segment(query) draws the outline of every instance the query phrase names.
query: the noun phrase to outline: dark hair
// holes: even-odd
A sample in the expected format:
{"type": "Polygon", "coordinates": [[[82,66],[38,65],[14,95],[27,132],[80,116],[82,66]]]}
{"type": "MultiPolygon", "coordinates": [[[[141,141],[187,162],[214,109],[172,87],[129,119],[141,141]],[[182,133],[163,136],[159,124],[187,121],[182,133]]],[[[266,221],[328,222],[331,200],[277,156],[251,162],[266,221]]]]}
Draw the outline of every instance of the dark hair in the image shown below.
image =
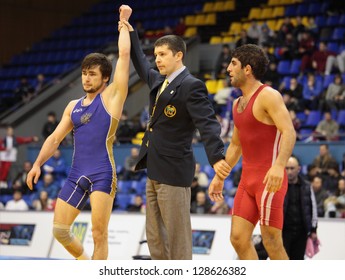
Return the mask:
{"type": "Polygon", "coordinates": [[[263,78],[268,66],[269,62],[269,60],[267,56],[264,52],[259,46],[252,44],[246,44],[237,48],[233,51],[232,56],[233,58],[237,58],[241,63],[243,68],[248,65],[250,65],[252,69],[253,76],[258,80],[260,80],[263,78]]]}
{"type": "Polygon", "coordinates": [[[183,39],[180,37],[176,35],[166,35],[156,40],[154,47],[165,45],[167,45],[169,49],[173,52],[174,56],[177,52],[182,52],[183,55],[182,60],[185,58],[186,52],[186,45],[183,39]]]}
{"type": "Polygon", "coordinates": [[[106,78],[110,78],[112,71],[112,64],[110,60],[106,57],[106,55],[99,53],[91,53],[86,56],[82,62],[81,67],[82,70],[87,69],[89,69],[95,66],[100,66],[100,71],[102,75],[102,77],[106,78]]]}
{"type": "Polygon", "coordinates": [[[293,158],[297,161],[298,165],[299,167],[300,165],[300,161],[298,157],[295,155],[293,154],[289,157],[293,158]]]}

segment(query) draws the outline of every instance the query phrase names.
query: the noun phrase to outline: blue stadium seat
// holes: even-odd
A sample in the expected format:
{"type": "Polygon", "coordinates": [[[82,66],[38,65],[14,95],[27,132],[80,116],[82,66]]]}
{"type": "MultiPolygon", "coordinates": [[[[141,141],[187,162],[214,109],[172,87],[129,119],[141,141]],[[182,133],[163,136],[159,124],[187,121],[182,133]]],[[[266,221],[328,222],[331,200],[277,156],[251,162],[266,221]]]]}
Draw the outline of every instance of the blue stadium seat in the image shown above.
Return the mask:
{"type": "Polygon", "coordinates": [[[339,44],[336,42],[328,42],[327,45],[327,49],[336,53],[340,52],[339,51],[339,44]]]}
{"type": "Polygon", "coordinates": [[[290,71],[291,63],[289,60],[282,60],[280,61],[279,62],[277,68],[277,72],[281,75],[290,75],[290,71]]]}
{"type": "Polygon", "coordinates": [[[284,82],[285,88],[289,88],[290,87],[290,83],[291,77],[289,76],[284,76],[282,80],[283,84],[284,82]]]}
{"type": "Polygon", "coordinates": [[[13,195],[9,194],[5,194],[4,196],[3,193],[0,197],[0,200],[5,206],[6,204],[9,200],[13,199],[13,195]]]}
{"type": "Polygon", "coordinates": [[[326,26],[327,22],[327,17],[324,15],[318,15],[320,16],[316,16],[315,19],[315,24],[320,28],[326,26]]]}
{"type": "Polygon", "coordinates": [[[344,128],[345,126],[345,110],[339,110],[338,113],[337,117],[337,121],[340,126],[340,127],[344,128]]]}
{"type": "Polygon", "coordinates": [[[295,17],[297,14],[297,7],[299,6],[295,5],[287,5],[285,8],[285,10],[284,15],[288,17],[295,17]]]}
{"type": "Polygon", "coordinates": [[[136,192],[134,193],[141,194],[145,194],[146,186],[146,179],[144,180],[138,181],[134,180],[132,181],[131,188],[131,189],[136,192]]]}
{"type": "Polygon", "coordinates": [[[307,117],[305,124],[305,126],[310,127],[316,127],[317,125],[320,121],[322,119],[321,112],[317,110],[313,111],[310,111],[307,117]]]}
{"type": "Polygon", "coordinates": [[[303,4],[299,4],[296,11],[296,15],[300,16],[304,16],[308,14],[309,6],[309,4],[301,3],[303,4]]]}
{"type": "Polygon", "coordinates": [[[336,26],[338,25],[340,20],[340,16],[338,15],[330,15],[332,16],[328,16],[326,23],[329,26],[336,26]]]}
{"type": "Polygon", "coordinates": [[[115,197],[115,204],[118,208],[116,209],[121,210],[126,210],[127,208],[131,203],[135,195],[128,194],[124,194],[118,193],[115,197]]]}
{"type": "Polygon", "coordinates": [[[339,25],[344,26],[345,26],[345,13],[342,13],[339,19],[339,25]]]}
{"type": "Polygon", "coordinates": [[[231,191],[229,190],[233,189],[233,181],[228,179],[224,181],[224,189],[227,191],[231,191]]]}
{"type": "Polygon", "coordinates": [[[226,197],[225,200],[230,209],[232,209],[234,204],[234,197],[228,196],[230,197],[226,197]]]}
{"type": "Polygon", "coordinates": [[[295,75],[299,74],[300,72],[301,60],[299,59],[295,59],[291,62],[290,73],[290,74],[295,75]]]}
{"type": "Polygon", "coordinates": [[[345,31],[345,27],[338,27],[336,28],[335,28],[332,34],[332,39],[335,40],[343,40],[344,38],[345,31]]]}
{"type": "Polygon", "coordinates": [[[205,172],[208,177],[209,178],[213,178],[215,174],[215,173],[214,169],[209,165],[205,165],[200,169],[204,172],[205,172]]]}
{"type": "Polygon", "coordinates": [[[329,27],[325,27],[321,28],[319,36],[319,40],[321,41],[325,41],[327,42],[332,39],[334,31],[333,32],[333,28],[329,27]]]}
{"type": "Polygon", "coordinates": [[[300,128],[299,135],[300,136],[299,140],[302,141],[306,140],[309,136],[310,137],[313,132],[313,129],[307,128],[302,128],[301,130],[300,128]]]}
{"type": "Polygon", "coordinates": [[[323,10],[321,10],[322,8],[322,3],[318,2],[313,2],[309,4],[308,8],[307,15],[314,16],[318,14],[323,10]]]}
{"type": "Polygon", "coordinates": [[[323,84],[323,88],[326,89],[334,80],[335,75],[333,74],[329,74],[331,75],[325,75],[324,77],[323,84]]]}
{"type": "Polygon", "coordinates": [[[303,112],[296,112],[296,117],[300,120],[302,124],[304,124],[307,118],[307,115],[303,112]]]}
{"type": "Polygon", "coordinates": [[[130,181],[118,180],[117,185],[117,192],[122,194],[126,194],[130,193],[132,184],[132,181],[130,181]]]}

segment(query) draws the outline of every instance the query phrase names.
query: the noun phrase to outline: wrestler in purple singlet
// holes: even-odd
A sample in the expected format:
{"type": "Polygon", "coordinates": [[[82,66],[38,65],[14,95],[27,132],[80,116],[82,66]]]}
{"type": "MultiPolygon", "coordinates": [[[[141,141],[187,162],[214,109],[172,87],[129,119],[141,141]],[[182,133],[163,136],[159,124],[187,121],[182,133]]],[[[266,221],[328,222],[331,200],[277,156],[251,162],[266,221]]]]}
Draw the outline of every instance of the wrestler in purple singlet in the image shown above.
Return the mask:
{"type": "Polygon", "coordinates": [[[112,117],[106,109],[103,103],[101,94],[98,94],[89,106],[83,106],[84,97],[79,99],[71,113],[71,117],[74,127],[73,131],[74,135],[74,151],[71,169],[68,177],[60,192],[59,197],[71,205],[79,209],[83,208],[90,194],[94,191],[101,191],[109,194],[114,197],[116,192],[116,170],[113,152],[113,143],[115,138],[115,134],[118,124],[118,120],[112,117]]]}

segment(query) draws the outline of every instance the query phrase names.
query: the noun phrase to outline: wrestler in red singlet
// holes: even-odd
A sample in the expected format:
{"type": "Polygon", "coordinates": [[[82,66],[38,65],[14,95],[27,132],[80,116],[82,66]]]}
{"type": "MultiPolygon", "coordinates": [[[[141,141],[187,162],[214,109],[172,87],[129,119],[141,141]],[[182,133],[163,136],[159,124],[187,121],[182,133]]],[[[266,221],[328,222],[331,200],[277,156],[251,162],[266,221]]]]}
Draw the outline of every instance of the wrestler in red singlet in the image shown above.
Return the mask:
{"type": "Polygon", "coordinates": [[[251,98],[243,112],[238,112],[238,101],[234,107],[233,112],[234,123],[238,130],[242,151],[242,174],[234,202],[233,214],[250,221],[254,226],[260,218],[260,225],[266,225],[282,229],[283,221],[283,206],[284,198],[287,188],[287,176],[285,171],[282,186],[279,191],[272,193],[267,192],[263,183],[264,177],[276,159],[278,155],[281,134],[275,125],[268,125],[261,122],[256,119],[253,114],[253,105],[257,97],[266,85],[261,85],[251,98]]]}

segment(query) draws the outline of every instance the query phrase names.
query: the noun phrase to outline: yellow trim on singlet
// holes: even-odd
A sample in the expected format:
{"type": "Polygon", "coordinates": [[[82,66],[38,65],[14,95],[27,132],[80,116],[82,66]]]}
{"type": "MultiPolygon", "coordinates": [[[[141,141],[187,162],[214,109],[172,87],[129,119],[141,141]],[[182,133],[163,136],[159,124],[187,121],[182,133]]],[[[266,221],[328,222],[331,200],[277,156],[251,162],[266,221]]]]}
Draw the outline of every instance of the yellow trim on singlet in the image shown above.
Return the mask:
{"type": "Polygon", "coordinates": [[[112,182],[111,186],[112,190],[110,193],[111,196],[114,197],[116,193],[117,189],[117,185],[116,166],[113,151],[113,146],[115,139],[115,135],[118,125],[119,121],[111,116],[110,123],[110,124],[106,140],[106,147],[111,165],[112,167],[113,172],[112,177],[112,182]]]}

